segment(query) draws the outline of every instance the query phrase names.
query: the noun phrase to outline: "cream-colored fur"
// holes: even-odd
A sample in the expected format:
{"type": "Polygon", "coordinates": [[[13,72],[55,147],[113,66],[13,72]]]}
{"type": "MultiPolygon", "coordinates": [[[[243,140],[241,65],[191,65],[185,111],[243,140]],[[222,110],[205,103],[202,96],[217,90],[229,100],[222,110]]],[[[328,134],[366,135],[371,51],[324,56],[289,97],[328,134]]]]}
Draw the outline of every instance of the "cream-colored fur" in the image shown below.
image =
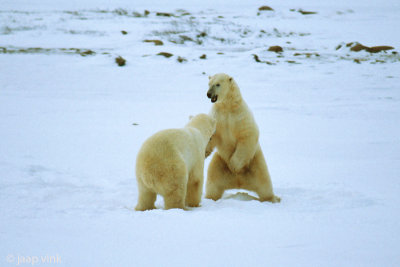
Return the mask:
{"type": "Polygon", "coordinates": [[[185,209],[185,206],[194,207],[199,206],[203,188],[203,180],[205,152],[208,143],[211,137],[215,133],[216,124],[215,120],[206,114],[200,114],[191,118],[189,123],[183,129],[170,129],[161,131],[155,134],[145,141],[138,154],[136,164],[136,175],[139,192],[138,203],[135,209],[141,211],[155,208],[154,204],[157,194],[163,195],[164,199],[165,209],[178,208],[185,209]]]}
{"type": "Polygon", "coordinates": [[[217,123],[216,132],[207,146],[206,151],[207,157],[216,146],[217,150],[214,154],[208,169],[206,188],[206,198],[217,200],[221,198],[225,190],[230,189],[244,189],[258,193],[260,201],[280,202],[280,198],[274,195],[271,180],[265,159],[258,141],[259,137],[259,131],[253,116],[247,105],[242,98],[239,88],[235,81],[227,75],[221,73],[210,77],[208,96],[214,104],[210,115],[216,119],[217,123]]]}

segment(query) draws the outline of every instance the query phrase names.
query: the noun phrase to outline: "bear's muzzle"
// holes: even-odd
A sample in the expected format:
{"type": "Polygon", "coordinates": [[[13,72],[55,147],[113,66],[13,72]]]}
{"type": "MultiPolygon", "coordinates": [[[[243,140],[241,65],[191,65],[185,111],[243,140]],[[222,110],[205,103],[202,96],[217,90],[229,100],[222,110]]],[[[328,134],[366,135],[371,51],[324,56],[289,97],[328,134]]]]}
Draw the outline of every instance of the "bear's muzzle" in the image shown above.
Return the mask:
{"type": "Polygon", "coordinates": [[[215,94],[215,92],[214,88],[211,88],[207,93],[207,97],[210,98],[212,103],[215,103],[217,101],[218,97],[219,96],[215,94]]]}

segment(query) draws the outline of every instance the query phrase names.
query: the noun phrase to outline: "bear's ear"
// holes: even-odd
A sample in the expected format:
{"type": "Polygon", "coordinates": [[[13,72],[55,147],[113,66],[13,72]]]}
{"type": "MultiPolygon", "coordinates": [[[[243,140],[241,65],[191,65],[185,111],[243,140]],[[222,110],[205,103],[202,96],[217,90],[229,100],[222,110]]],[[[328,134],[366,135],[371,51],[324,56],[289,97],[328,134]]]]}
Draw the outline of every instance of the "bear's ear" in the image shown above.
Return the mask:
{"type": "Polygon", "coordinates": [[[189,120],[190,120],[195,116],[191,115],[189,116],[189,120]]]}
{"type": "Polygon", "coordinates": [[[211,76],[207,77],[209,78],[210,81],[212,77],[211,76]]]}

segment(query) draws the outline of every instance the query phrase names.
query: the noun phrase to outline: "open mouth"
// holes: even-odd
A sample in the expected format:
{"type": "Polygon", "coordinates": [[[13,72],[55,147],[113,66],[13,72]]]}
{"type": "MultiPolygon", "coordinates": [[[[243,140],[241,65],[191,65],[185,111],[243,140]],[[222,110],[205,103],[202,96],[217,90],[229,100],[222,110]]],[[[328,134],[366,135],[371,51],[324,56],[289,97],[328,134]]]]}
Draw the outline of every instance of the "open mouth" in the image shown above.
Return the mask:
{"type": "Polygon", "coordinates": [[[217,101],[218,96],[217,95],[213,95],[211,98],[211,102],[214,103],[217,101]]]}

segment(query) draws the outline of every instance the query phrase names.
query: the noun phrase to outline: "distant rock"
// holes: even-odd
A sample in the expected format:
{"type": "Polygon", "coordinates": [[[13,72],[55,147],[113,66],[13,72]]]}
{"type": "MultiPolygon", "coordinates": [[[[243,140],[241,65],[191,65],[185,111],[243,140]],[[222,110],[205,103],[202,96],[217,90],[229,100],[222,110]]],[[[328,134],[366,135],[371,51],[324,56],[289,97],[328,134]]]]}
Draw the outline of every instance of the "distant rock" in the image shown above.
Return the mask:
{"type": "Polygon", "coordinates": [[[271,46],[268,48],[268,52],[269,51],[277,53],[283,52],[283,48],[280,46],[271,46]]]}
{"type": "Polygon", "coordinates": [[[258,10],[261,11],[273,11],[275,10],[268,6],[261,6],[261,8],[260,6],[258,10]]]}
{"type": "Polygon", "coordinates": [[[393,50],[394,48],[395,47],[387,46],[373,46],[375,47],[371,47],[367,48],[367,51],[371,53],[377,53],[382,51],[393,50]]]}
{"type": "Polygon", "coordinates": [[[346,47],[350,47],[350,51],[357,52],[364,50],[371,53],[378,53],[382,51],[392,50],[395,48],[391,46],[377,46],[369,47],[361,44],[357,42],[346,43],[346,47]]]}
{"type": "Polygon", "coordinates": [[[115,57],[115,61],[118,65],[119,66],[125,66],[126,64],[126,60],[120,56],[116,58],[115,57]]]}
{"type": "Polygon", "coordinates": [[[200,32],[197,36],[198,38],[203,37],[203,38],[207,36],[207,33],[205,32],[200,32]]]}
{"type": "Polygon", "coordinates": [[[348,44],[346,46],[351,47],[350,50],[354,52],[359,52],[359,51],[368,49],[368,47],[363,45],[359,43],[354,43],[354,46],[353,43],[348,44]]]}
{"type": "Polygon", "coordinates": [[[163,56],[167,58],[169,58],[173,56],[173,54],[166,52],[161,52],[156,55],[158,55],[163,56]]]}
{"type": "Polygon", "coordinates": [[[151,13],[147,10],[144,10],[144,13],[142,14],[138,12],[136,12],[136,11],[132,13],[132,16],[138,18],[146,17],[151,13]]]}
{"type": "Polygon", "coordinates": [[[124,35],[127,35],[129,33],[127,31],[123,30],[120,32],[124,35]]]}

